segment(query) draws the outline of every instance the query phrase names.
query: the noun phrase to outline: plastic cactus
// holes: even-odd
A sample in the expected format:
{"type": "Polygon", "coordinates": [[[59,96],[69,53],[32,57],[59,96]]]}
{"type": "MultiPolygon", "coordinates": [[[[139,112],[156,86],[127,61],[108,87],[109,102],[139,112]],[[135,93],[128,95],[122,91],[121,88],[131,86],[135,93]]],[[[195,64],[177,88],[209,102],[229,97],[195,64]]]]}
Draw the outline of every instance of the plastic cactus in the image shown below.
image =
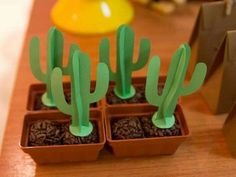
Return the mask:
{"type": "Polygon", "coordinates": [[[157,94],[158,87],[158,78],[160,67],[160,61],[159,57],[154,57],[151,61],[149,65],[147,77],[145,93],[147,101],[151,104],[159,107],[158,111],[152,116],[152,121],[155,126],[159,128],[169,128],[173,126],[175,122],[174,112],[179,96],[183,96],[188,95],[194,92],[203,84],[206,74],[207,68],[204,63],[198,63],[195,68],[194,72],[188,86],[184,86],[183,83],[185,78],[189,63],[191,50],[188,44],[183,44],[175,53],[172,59],[170,67],[168,73],[167,78],[162,94],[160,95],[157,94]]]}
{"type": "Polygon", "coordinates": [[[109,72],[106,64],[102,63],[99,64],[97,70],[97,81],[95,91],[92,93],[90,93],[90,60],[88,55],[79,51],[75,51],[72,59],[71,66],[71,71],[70,75],[71,79],[71,104],[68,104],[65,99],[63,90],[62,79],[62,70],[59,68],[54,68],[51,79],[52,91],[53,97],[54,95],[55,102],[59,110],[64,113],[72,116],[72,123],[70,126],[70,131],[73,135],[82,137],[90,134],[93,128],[89,120],[89,107],[90,103],[98,102],[106,93],[108,88],[109,80],[109,72]]]}
{"type": "MultiPolygon", "coordinates": [[[[47,48],[47,54],[46,58],[47,66],[45,74],[42,70],[40,63],[40,49],[39,44],[40,46],[39,38],[37,37],[33,37],[30,43],[30,65],[33,75],[40,81],[46,84],[46,93],[43,94],[42,99],[43,104],[50,107],[54,107],[55,105],[51,90],[50,78],[52,72],[55,67],[59,67],[63,69],[63,74],[68,74],[69,72],[69,63],[67,67],[63,68],[63,52],[64,42],[63,37],[60,31],[59,31],[54,27],[53,27],[48,31],[47,48]]],[[[73,52],[79,47],[74,44],[75,45],[71,45],[70,52],[70,57],[72,57],[73,52]]]]}
{"type": "Polygon", "coordinates": [[[101,41],[100,50],[100,62],[103,62],[107,64],[109,68],[110,78],[110,80],[115,82],[116,84],[114,91],[117,96],[122,99],[127,99],[133,97],[135,94],[135,90],[133,86],[131,84],[132,78],[131,80],[132,72],[135,71],[139,70],[145,66],[148,61],[150,54],[150,41],[147,39],[142,39],[140,45],[139,57],[136,63],[133,63],[134,40],[134,33],[131,28],[125,25],[123,25],[118,29],[117,36],[117,49],[116,69],[117,67],[116,72],[113,72],[110,65],[109,56],[110,45],[109,44],[109,40],[106,38],[101,41]]]}

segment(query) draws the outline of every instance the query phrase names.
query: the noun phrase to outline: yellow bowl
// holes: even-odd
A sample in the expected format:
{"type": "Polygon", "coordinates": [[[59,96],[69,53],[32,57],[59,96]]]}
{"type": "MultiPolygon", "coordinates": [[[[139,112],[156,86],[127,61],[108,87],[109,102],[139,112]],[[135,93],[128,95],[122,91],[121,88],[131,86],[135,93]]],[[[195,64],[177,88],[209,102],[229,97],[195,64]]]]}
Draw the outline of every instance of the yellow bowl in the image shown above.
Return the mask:
{"type": "Polygon", "coordinates": [[[132,7],[130,3],[126,0],[58,0],[51,12],[51,17],[54,24],[59,28],[70,33],[79,34],[100,34],[109,32],[114,31],[122,24],[126,24],[130,22],[133,17],[134,12],[132,7]]]}

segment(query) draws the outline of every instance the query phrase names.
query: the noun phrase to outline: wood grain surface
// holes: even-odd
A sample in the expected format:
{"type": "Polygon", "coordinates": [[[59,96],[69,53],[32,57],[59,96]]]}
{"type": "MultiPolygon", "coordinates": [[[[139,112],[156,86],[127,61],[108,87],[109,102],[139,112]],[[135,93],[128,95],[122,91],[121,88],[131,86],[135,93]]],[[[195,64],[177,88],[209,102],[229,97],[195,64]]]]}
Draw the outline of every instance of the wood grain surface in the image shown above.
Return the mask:
{"type": "MultiPolygon", "coordinates": [[[[176,177],[180,176],[193,177],[232,177],[236,176],[236,160],[232,158],[227,148],[222,132],[222,126],[226,116],[227,115],[215,116],[211,114],[205,102],[198,92],[182,99],[182,103],[192,136],[192,137],[182,144],[175,154],[170,156],[127,158],[116,159],[109,151],[104,150],[101,155],[98,161],[87,163],[79,163],[65,164],[41,166],[37,166],[29,156],[23,153],[19,147],[19,143],[21,132],[23,119],[26,112],[26,104],[29,85],[37,82],[30,72],[28,61],[28,46],[30,38],[34,35],[38,35],[41,39],[41,55],[43,67],[45,65],[46,49],[46,32],[52,24],[49,17],[50,10],[55,0],[35,0],[31,18],[26,36],[20,63],[14,92],[12,98],[11,106],[5,136],[2,155],[0,159],[0,177],[25,177],[38,176],[51,177],[55,176],[60,177],[72,177],[76,176],[85,177],[91,177],[95,176],[100,177],[113,177],[118,176],[123,177],[127,176],[132,177],[158,177],[176,177]]],[[[139,5],[135,5],[135,18],[131,24],[136,33],[137,41],[135,45],[137,51],[139,38],[143,36],[151,39],[152,43],[152,55],[158,54],[162,59],[161,74],[166,73],[171,56],[178,46],[189,39],[200,4],[189,4],[179,8],[173,15],[162,16],[139,5]]],[[[66,40],[65,45],[65,55],[66,59],[68,55],[69,44],[73,42],[78,43],[83,51],[87,51],[92,59],[93,72],[97,62],[99,41],[104,36],[75,36],[65,35],[66,40]]],[[[113,48],[111,55],[114,64],[115,58],[115,34],[112,33],[106,36],[111,39],[113,48]]],[[[146,69],[134,74],[137,75],[145,75],[146,69]]],[[[95,79],[95,71],[91,76],[95,79]]]]}

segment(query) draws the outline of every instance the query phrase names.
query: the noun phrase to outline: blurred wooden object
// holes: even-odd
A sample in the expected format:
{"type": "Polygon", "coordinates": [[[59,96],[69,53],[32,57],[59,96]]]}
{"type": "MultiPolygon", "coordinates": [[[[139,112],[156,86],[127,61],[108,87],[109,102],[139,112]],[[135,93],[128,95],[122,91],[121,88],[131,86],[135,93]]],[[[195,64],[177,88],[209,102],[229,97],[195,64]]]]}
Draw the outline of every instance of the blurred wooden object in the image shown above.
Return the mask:
{"type": "Polygon", "coordinates": [[[235,0],[224,0],[226,4],[226,15],[230,15],[232,10],[233,2],[234,4],[235,0]]]}
{"type": "Polygon", "coordinates": [[[236,158],[236,102],[232,109],[224,124],[223,131],[229,148],[233,156],[236,158]]]}
{"type": "MultiPolygon", "coordinates": [[[[105,177],[111,176],[120,177],[158,177],[156,176],[165,177],[224,177],[235,176],[236,172],[236,162],[231,156],[223,137],[222,128],[226,115],[216,116],[212,115],[205,102],[198,92],[182,99],[181,103],[183,107],[192,136],[189,140],[182,144],[175,154],[171,156],[141,157],[135,158],[116,158],[107,150],[103,151],[98,161],[87,163],[73,163],[42,166],[37,166],[30,157],[19,148],[19,143],[23,122],[23,118],[26,113],[26,104],[29,85],[37,82],[30,71],[28,57],[28,48],[29,41],[33,35],[38,35],[41,40],[41,57],[43,58],[42,65],[45,66],[46,62],[46,39],[47,31],[52,24],[49,17],[50,9],[57,0],[35,0],[31,18],[26,36],[16,81],[10,109],[3,147],[2,155],[0,158],[0,177],[7,177],[65,177],[69,176],[94,177],[92,176],[105,177]]],[[[189,39],[199,7],[198,3],[184,5],[184,6],[168,16],[162,16],[143,7],[135,4],[136,15],[131,25],[136,33],[137,42],[142,36],[149,38],[152,42],[152,51],[151,56],[158,55],[161,57],[161,74],[165,74],[168,69],[171,57],[174,52],[182,42],[186,42],[189,39]]],[[[87,51],[92,59],[92,66],[94,69],[98,61],[98,50],[100,41],[103,36],[72,36],[65,33],[65,58],[67,58],[69,49],[69,44],[73,42],[78,43],[83,51],[87,51]]],[[[112,47],[111,56],[112,65],[115,63],[115,33],[105,35],[111,40],[112,47]]],[[[144,76],[147,68],[134,74],[136,76],[144,76]]],[[[135,58],[137,58],[138,45],[136,48],[135,58]]],[[[91,78],[96,79],[94,71],[91,78]]]]}
{"type": "Polygon", "coordinates": [[[157,1],[153,0],[133,0],[139,3],[147,6],[148,7],[149,7],[155,11],[159,12],[163,14],[168,14],[172,13],[176,10],[177,6],[178,5],[182,5],[186,3],[186,0],[161,0],[157,1]]]}
{"type": "Polygon", "coordinates": [[[236,30],[232,31],[228,31],[225,35],[224,40],[220,46],[219,45],[219,50],[216,56],[212,70],[202,87],[201,92],[207,102],[214,113],[222,113],[229,112],[236,100],[236,84],[232,84],[236,82],[236,64],[235,66],[236,60],[236,30]]]}
{"type": "Polygon", "coordinates": [[[232,7],[232,11],[230,15],[226,15],[225,3],[222,1],[220,2],[216,2],[206,3],[202,5],[199,14],[191,37],[190,44],[192,48],[193,52],[193,57],[190,63],[190,72],[192,72],[196,63],[201,62],[207,63],[208,71],[207,78],[203,87],[202,92],[206,100],[214,113],[217,114],[229,112],[231,107],[232,107],[236,98],[236,93],[235,91],[236,87],[231,84],[236,82],[236,67],[235,63],[236,49],[236,32],[232,30],[236,30],[236,2],[232,7]]]}
{"type": "Polygon", "coordinates": [[[176,8],[175,4],[172,2],[166,1],[162,1],[158,2],[160,1],[156,2],[154,1],[150,3],[150,6],[152,9],[164,14],[169,14],[174,12],[176,8]]]}

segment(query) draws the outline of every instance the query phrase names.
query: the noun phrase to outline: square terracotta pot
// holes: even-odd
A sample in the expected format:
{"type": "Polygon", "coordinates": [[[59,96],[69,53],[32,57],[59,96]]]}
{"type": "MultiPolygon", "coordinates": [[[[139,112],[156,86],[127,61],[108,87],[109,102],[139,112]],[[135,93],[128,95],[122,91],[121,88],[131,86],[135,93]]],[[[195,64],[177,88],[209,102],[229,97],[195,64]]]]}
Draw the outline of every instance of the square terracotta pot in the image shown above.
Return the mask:
{"type": "MultiPolygon", "coordinates": [[[[37,105],[41,103],[41,95],[45,93],[46,89],[46,85],[44,84],[32,84],[29,89],[28,95],[27,108],[28,111],[46,112],[52,112],[56,110],[57,111],[58,111],[56,107],[55,107],[51,109],[50,110],[47,106],[43,107],[47,109],[39,109],[37,105]]],[[[70,83],[68,82],[64,83],[63,82],[64,91],[65,93],[70,91],[70,83]]],[[[90,105],[91,109],[93,109],[100,108],[101,104],[102,103],[98,102],[90,105]]],[[[92,89],[90,90],[94,90],[95,86],[95,82],[92,81],[91,86],[92,89]]]]}
{"type": "Polygon", "coordinates": [[[181,135],[179,136],[154,137],[148,138],[129,139],[121,140],[114,140],[112,137],[111,122],[116,119],[119,119],[130,116],[140,116],[153,114],[157,109],[156,107],[145,105],[147,106],[140,106],[132,107],[134,106],[123,108],[125,107],[110,107],[106,109],[106,121],[105,119],[106,136],[108,143],[112,149],[115,156],[120,157],[146,156],[159,155],[170,155],[176,152],[177,149],[183,141],[184,142],[190,135],[190,133],[181,107],[178,104],[175,111],[175,116],[179,123],[181,128],[181,135]]]}
{"type": "Polygon", "coordinates": [[[39,146],[29,146],[29,141],[28,143],[30,125],[34,122],[38,120],[50,120],[56,121],[62,123],[66,123],[70,121],[70,117],[59,112],[43,113],[37,113],[27,114],[24,119],[23,129],[20,143],[20,147],[24,152],[29,154],[33,159],[36,163],[40,164],[57,163],[64,162],[87,161],[92,161],[97,159],[100,151],[103,149],[105,142],[105,137],[104,124],[102,118],[102,112],[99,110],[91,110],[90,113],[91,121],[95,123],[97,126],[99,139],[99,143],[89,144],[85,144],[65,145],[61,145],[39,146]]]}
{"type": "MultiPolygon", "coordinates": [[[[140,103],[141,102],[131,103],[112,103],[114,104],[109,103],[108,99],[108,95],[110,95],[107,93],[106,97],[102,100],[102,105],[105,107],[112,107],[119,106],[124,107],[128,106],[145,105],[149,105],[146,100],[140,103]]],[[[136,88],[142,88],[143,93],[142,94],[145,99],[145,91],[146,77],[134,77],[136,78],[132,78],[132,85],[136,88]]],[[[166,78],[165,76],[161,76],[159,79],[159,88],[162,92],[162,89],[164,86],[166,78]]],[[[111,81],[109,87],[108,92],[111,92],[114,88],[115,87],[115,83],[111,81]]],[[[117,97],[116,97],[117,99],[121,100],[123,100],[117,97]]]]}

